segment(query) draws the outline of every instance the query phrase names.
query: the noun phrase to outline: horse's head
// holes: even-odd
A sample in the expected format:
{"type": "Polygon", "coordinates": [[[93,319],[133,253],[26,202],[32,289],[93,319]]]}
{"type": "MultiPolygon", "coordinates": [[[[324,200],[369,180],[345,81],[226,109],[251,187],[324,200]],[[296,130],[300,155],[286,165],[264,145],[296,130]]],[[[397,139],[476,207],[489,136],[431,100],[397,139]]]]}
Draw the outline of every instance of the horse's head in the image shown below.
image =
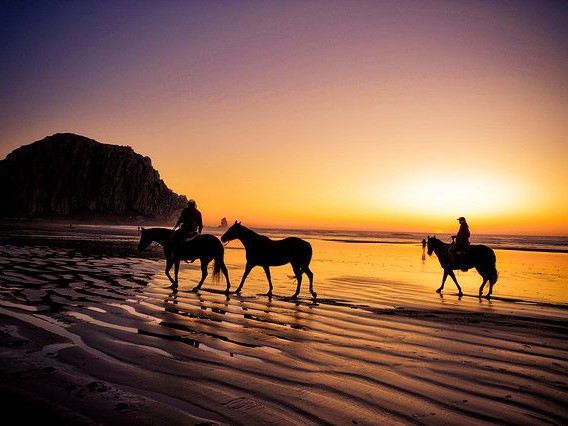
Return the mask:
{"type": "Polygon", "coordinates": [[[221,237],[221,241],[223,242],[227,242],[236,239],[241,235],[241,231],[243,227],[240,222],[235,221],[235,222],[221,237]]]}
{"type": "Polygon", "coordinates": [[[437,239],[435,236],[433,237],[428,236],[427,241],[427,251],[429,256],[431,256],[434,250],[437,239]]]}
{"type": "Polygon", "coordinates": [[[141,237],[138,246],[138,250],[143,250],[147,249],[150,244],[151,244],[152,240],[149,234],[148,230],[142,227],[140,233],[141,237]]]}

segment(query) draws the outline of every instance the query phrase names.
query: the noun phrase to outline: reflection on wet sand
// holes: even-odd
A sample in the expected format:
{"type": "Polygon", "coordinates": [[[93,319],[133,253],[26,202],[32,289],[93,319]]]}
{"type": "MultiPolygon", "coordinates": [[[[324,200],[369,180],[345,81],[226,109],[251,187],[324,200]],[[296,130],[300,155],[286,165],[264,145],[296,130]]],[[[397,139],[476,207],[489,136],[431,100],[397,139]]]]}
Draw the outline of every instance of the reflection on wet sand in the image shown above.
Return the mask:
{"type": "MultiPolygon", "coordinates": [[[[163,261],[130,257],[90,256],[61,248],[0,246],[0,316],[6,321],[19,321],[3,328],[3,339],[12,346],[2,348],[2,356],[47,363],[58,371],[73,371],[89,378],[90,383],[105,383],[104,389],[121,389],[166,405],[170,410],[190,410],[215,423],[375,424],[442,423],[524,423],[529,416],[536,423],[564,423],[566,419],[566,367],[568,359],[566,305],[534,302],[497,295],[491,302],[469,292],[459,301],[456,294],[447,293],[442,299],[416,277],[429,273],[385,274],[376,266],[356,270],[334,266],[319,272],[317,303],[308,293],[295,300],[275,293],[271,298],[259,294],[266,288],[264,275],[251,273],[243,295],[223,294],[223,289],[208,281],[200,292],[189,291],[194,285],[183,274],[179,289],[172,291],[163,273],[163,261]]],[[[241,252],[229,252],[229,272],[237,277],[242,269],[241,252]]],[[[288,271],[274,272],[283,295],[295,284],[287,280],[288,271]]],[[[16,384],[34,393],[34,379],[16,384]]],[[[67,397],[70,407],[79,400],[67,397]]],[[[440,273],[434,264],[432,276],[440,273]]],[[[314,269],[323,266],[315,260],[314,269]]]]}

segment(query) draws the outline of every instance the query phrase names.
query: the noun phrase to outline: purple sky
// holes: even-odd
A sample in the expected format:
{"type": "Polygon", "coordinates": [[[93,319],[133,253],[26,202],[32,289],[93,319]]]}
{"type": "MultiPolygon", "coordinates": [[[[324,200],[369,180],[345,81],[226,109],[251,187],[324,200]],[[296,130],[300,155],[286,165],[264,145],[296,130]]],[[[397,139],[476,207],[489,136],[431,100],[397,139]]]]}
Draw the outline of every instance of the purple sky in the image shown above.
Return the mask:
{"type": "MultiPolygon", "coordinates": [[[[525,211],[517,221],[526,229],[534,216],[551,221],[568,219],[568,205],[558,203],[550,189],[558,181],[568,185],[568,176],[564,170],[568,154],[568,2],[562,1],[0,1],[0,159],[18,147],[57,132],[74,132],[108,143],[132,146],[137,152],[150,156],[167,184],[177,192],[200,198],[214,220],[231,214],[256,218],[271,217],[280,225],[312,222],[321,225],[376,227],[407,228],[422,221],[435,226],[425,210],[421,219],[383,210],[385,203],[409,210],[420,208],[388,194],[394,191],[407,192],[406,184],[422,179],[413,174],[424,164],[445,164],[449,174],[469,173],[498,180],[499,190],[490,201],[473,197],[481,203],[507,199],[509,204],[525,211]],[[530,213],[517,200],[542,194],[543,211],[530,213]],[[276,167],[278,197],[270,197],[261,182],[276,167]],[[250,194],[250,183],[265,198],[251,199],[251,208],[227,208],[250,194]],[[302,186],[305,181],[318,196],[294,194],[286,188],[302,186]],[[318,158],[317,167],[307,166],[297,158],[318,158]],[[259,163],[273,165],[254,174],[251,170],[259,163]],[[234,158],[243,162],[239,173],[235,173],[234,158]],[[210,176],[212,164],[219,167],[219,175],[210,176]],[[343,208],[349,203],[344,215],[329,213],[343,208]],[[384,181],[393,183],[388,191],[381,186],[384,181]]],[[[449,206],[448,218],[468,210],[489,228],[501,226],[511,214],[477,210],[465,201],[449,206]]],[[[434,189],[423,186],[422,194],[434,189]]]]}

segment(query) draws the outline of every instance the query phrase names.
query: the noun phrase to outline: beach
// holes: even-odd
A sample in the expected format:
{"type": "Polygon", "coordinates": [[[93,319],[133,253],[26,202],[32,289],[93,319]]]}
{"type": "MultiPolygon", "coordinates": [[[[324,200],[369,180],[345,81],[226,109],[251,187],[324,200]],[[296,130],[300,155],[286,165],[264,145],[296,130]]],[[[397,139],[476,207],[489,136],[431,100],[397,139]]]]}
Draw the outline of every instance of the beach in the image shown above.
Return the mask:
{"type": "MultiPolygon", "coordinates": [[[[314,250],[311,266],[318,300],[312,300],[305,280],[298,300],[291,299],[295,286],[290,265],[271,268],[275,296],[265,297],[268,287],[262,268],[254,268],[239,295],[223,293],[224,283],[207,278],[200,292],[190,292],[200,278],[199,261],[181,264],[179,289],[173,291],[164,273],[165,262],[159,246],[139,253],[136,227],[8,225],[0,241],[0,367],[3,414],[22,421],[35,420],[68,424],[445,424],[566,424],[568,420],[568,252],[496,249],[499,278],[490,301],[476,296],[482,279],[474,270],[456,273],[465,294],[459,299],[455,285],[449,279],[442,295],[436,293],[443,274],[435,256],[424,254],[419,239],[414,242],[346,242],[344,238],[324,238],[315,232],[306,235],[314,250]]],[[[239,284],[244,268],[245,250],[237,240],[225,245],[225,257],[233,290],[239,284]]],[[[220,237],[222,229],[206,229],[220,237]]]]}

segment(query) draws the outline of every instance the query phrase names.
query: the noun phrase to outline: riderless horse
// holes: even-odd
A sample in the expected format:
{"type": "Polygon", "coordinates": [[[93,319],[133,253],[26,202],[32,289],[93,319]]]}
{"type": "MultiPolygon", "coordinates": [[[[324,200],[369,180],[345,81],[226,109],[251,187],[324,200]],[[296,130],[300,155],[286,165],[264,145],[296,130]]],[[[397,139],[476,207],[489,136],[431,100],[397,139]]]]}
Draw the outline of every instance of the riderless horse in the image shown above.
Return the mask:
{"type": "Polygon", "coordinates": [[[494,285],[499,277],[496,268],[496,257],[494,252],[490,247],[483,245],[472,245],[468,246],[468,253],[462,255],[464,259],[458,264],[452,265],[449,258],[448,249],[451,244],[445,243],[435,237],[428,236],[427,244],[429,257],[435,253],[444,272],[441,285],[435,292],[441,293],[448,275],[452,278],[458,289],[458,294],[460,298],[464,294],[459,284],[453,271],[457,269],[467,270],[474,267],[482,277],[483,281],[479,289],[479,297],[482,297],[484,287],[489,281],[489,290],[485,297],[489,299],[492,293],[494,285]]]}
{"type": "Polygon", "coordinates": [[[270,266],[279,266],[290,263],[297,281],[297,287],[295,293],[290,297],[294,299],[299,295],[302,281],[302,274],[306,274],[310,283],[309,290],[315,300],[318,294],[313,290],[313,274],[309,267],[312,255],[312,248],[310,243],[302,239],[295,237],[288,237],[281,240],[273,240],[266,236],[259,234],[236,221],[221,237],[221,241],[226,242],[237,239],[244,245],[246,253],[246,265],[242,279],[235,293],[239,294],[243,286],[246,279],[253,267],[260,266],[264,269],[269,285],[269,289],[267,296],[271,297],[273,288],[270,271],[270,266]]]}
{"type": "Polygon", "coordinates": [[[200,259],[202,276],[197,286],[191,290],[196,291],[200,289],[208,274],[208,266],[211,261],[214,261],[213,274],[213,279],[218,280],[221,271],[225,277],[227,285],[225,293],[229,293],[230,289],[230,284],[227,267],[224,262],[224,247],[220,240],[215,236],[210,234],[198,234],[194,237],[188,240],[173,245],[170,238],[175,231],[167,228],[141,228],[141,237],[138,246],[139,251],[147,249],[152,242],[156,242],[162,246],[166,260],[165,274],[169,279],[172,284],[171,288],[177,288],[178,282],[179,265],[181,260],[200,259]],[[170,270],[174,265],[174,278],[170,274],[170,270]]]}

